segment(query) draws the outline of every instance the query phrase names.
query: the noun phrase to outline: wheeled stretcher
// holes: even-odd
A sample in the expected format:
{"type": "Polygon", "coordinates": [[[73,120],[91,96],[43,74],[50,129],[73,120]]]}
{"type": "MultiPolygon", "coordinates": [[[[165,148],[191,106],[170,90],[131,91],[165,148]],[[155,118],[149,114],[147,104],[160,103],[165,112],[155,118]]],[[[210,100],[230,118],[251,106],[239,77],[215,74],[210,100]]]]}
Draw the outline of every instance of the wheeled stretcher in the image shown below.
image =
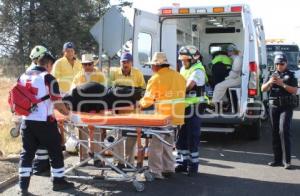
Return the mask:
{"type": "Polygon", "coordinates": [[[77,141],[84,149],[88,150],[90,157],[65,170],[66,177],[72,178],[89,179],[95,179],[95,177],[89,176],[73,176],[69,174],[72,171],[91,160],[94,157],[104,162],[110,168],[99,168],[101,171],[101,179],[132,182],[137,191],[144,191],[144,184],[138,180],[137,176],[143,173],[147,181],[151,181],[155,178],[148,172],[147,167],[143,167],[144,153],[144,149],[142,143],[142,138],[147,138],[156,137],[166,145],[173,146],[160,136],[162,134],[173,134],[175,129],[171,124],[171,117],[169,116],[154,114],[117,114],[105,112],[101,114],[81,113],[73,113],[71,119],[58,113],[55,114],[62,134],[65,134],[77,141]],[[136,137],[138,150],[137,157],[137,166],[133,165],[113,151],[113,148],[125,141],[127,137],[136,137]],[[103,136],[106,130],[112,130],[118,133],[122,137],[118,137],[115,141],[107,142],[102,138],[98,141],[94,139],[96,134],[103,136]],[[111,157],[104,156],[106,151],[111,151],[112,156],[115,160],[119,160],[126,164],[127,168],[123,170],[114,165],[111,157]],[[89,140],[80,140],[76,133],[77,129],[80,132],[88,133],[89,140]],[[111,170],[116,172],[116,175],[108,176],[106,170],[111,170]],[[95,144],[102,148],[100,151],[96,152],[94,150],[95,144]],[[88,132],[84,131],[88,128],[88,132]]]}

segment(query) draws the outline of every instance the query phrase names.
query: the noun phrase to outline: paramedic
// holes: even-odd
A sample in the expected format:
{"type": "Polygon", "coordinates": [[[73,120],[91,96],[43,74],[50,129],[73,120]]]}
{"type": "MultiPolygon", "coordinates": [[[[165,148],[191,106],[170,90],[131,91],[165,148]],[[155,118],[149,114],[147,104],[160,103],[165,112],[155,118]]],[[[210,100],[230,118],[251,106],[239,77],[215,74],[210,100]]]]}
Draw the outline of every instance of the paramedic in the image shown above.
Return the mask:
{"type": "Polygon", "coordinates": [[[214,53],[212,61],[212,68],[211,72],[212,76],[212,88],[213,88],[219,83],[225,80],[226,76],[227,77],[229,72],[231,68],[232,63],[232,59],[227,55],[229,54],[225,52],[227,51],[219,51],[214,53]]]}
{"type": "Polygon", "coordinates": [[[287,57],[283,54],[276,54],[275,57],[274,62],[276,69],[274,73],[265,82],[262,86],[262,92],[268,91],[270,92],[269,96],[269,110],[270,118],[272,129],[274,161],[268,164],[273,167],[279,166],[283,166],[287,169],[291,169],[291,143],[290,139],[291,135],[290,132],[293,113],[293,109],[298,106],[299,99],[296,95],[297,91],[298,82],[294,75],[294,73],[288,70],[287,61],[287,57]]]}
{"type": "Polygon", "coordinates": [[[65,93],[69,91],[73,80],[75,75],[82,69],[82,66],[80,62],[76,57],[74,48],[75,48],[74,44],[71,42],[66,42],[63,47],[63,52],[64,56],[56,61],[53,67],[52,74],[57,80],[59,84],[59,87],[61,91],[61,93],[65,93]]]}
{"type": "MultiPolygon", "coordinates": [[[[178,99],[183,99],[185,96],[186,86],[186,82],[183,76],[182,76],[176,71],[169,68],[170,65],[167,60],[165,53],[161,52],[158,52],[154,54],[152,61],[148,64],[151,64],[154,75],[149,79],[144,97],[139,102],[141,108],[147,108],[155,104],[155,111],[159,114],[168,115],[172,115],[172,125],[176,126],[184,124],[184,103],[158,103],[162,101],[178,99]]],[[[172,146],[169,146],[160,142],[160,140],[153,136],[149,147],[149,165],[150,171],[155,179],[162,179],[165,177],[170,177],[174,172],[175,159],[172,154],[173,150],[172,146]]],[[[161,135],[168,143],[173,144],[174,142],[174,135],[161,135]]]]}
{"type": "Polygon", "coordinates": [[[35,92],[37,98],[41,98],[48,95],[51,97],[38,104],[36,109],[30,114],[22,117],[23,120],[21,125],[23,149],[20,155],[19,182],[21,195],[29,195],[28,190],[32,168],[32,161],[34,158],[35,153],[39,145],[45,146],[49,153],[53,186],[53,190],[57,191],[74,187],[74,184],[67,182],[64,178],[64,167],[63,156],[61,146],[61,137],[58,129],[56,120],[53,116],[53,101],[56,109],[65,115],[69,115],[69,112],[63,103],[59,101],[61,99],[58,85],[56,80],[50,73],[54,59],[50,52],[46,51],[38,59],[37,66],[28,72],[24,73],[20,78],[20,83],[28,88],[33,92],[35,92]]]}
{"type": "MultiPolygon", "coordinates": [[[[131,54],[127,52],[126,52],[121,55],[120,62],[121,66],[115,69],[110,72],[110,81],[111,85],[116,86],[126,86],[140,88],[145,88],[146,84],[145,83],[144,77],[141,71],[133,67],[133,58],[131,54]]],[[[125,143],[125,154],[126,158],[125,159],[132,164],[134,163],[135,149],[136,139],[133,137],[128,137],[125,143]]],[[[118,155],[121,155],[121,157],[124,157],[124,147],[123,143],[121,143],[115,147],[114,150],[118,155]]],[[[124,168],[125,166],[123,162],[119,160],[117,164],[118,168],[124,168]]]]}
{"type": "MultiPolygon", "coordinates": [[[[45,147],[39,146],[36,152],[34,161],[33,162],[33,174],[36,175],[46,176],[50,176],[50,168],[48,151],[45,147]]],[[[26,70],[26,72],[28,72],[32,69],[33,69],[37,66],[38,58],[46,52],[47,50],[44,46],[38,45],[31,50],[30,57],[32,61],[32,64],[26,70]]]]}
{"type": "Polygon", "coordinates": [[[229,76],[225,78],[226,79],[222,82],[221,82],[215,86],[212,101],[212,103],[217,104],[219,104],[226,93],[226,92],[230,87],[239,86],[241,85],[241,77],[243,61],[242,57],[239,55],[240,53],[238,49],[233,45],[229,45],[227,50],[229,55],[233,60],[232,68],[229,73],[229,76]]]}
{"type": "MultiPolygon", "coordinates": [[[[178,154],[176,159],[177,165],[175,169],[176,172],[187,172],[189,176],[194,176],[198,173],[199,157],[199,153],[198,149],[200,141],[200,133],[201,123],[200,114],[204,111],[203,103],[195,103],[189,105],[185,110],[185,123],[180,129],[178,134],[178,138],[176,146],[178,154]]],[[[198,61],[200,54],[199,50],[194,46],[184,46],[179,51],[179,58],[182,62],[183,66],[180,71],[180,74],[187,80],[186,89],[186,97],[204,97],[204,89],[207,78],[205,69],[201,62],[198,61]]]]}
{"type": "MultiPolygon", "coordinates": [[[[75,77],[72,84],[72,88],[75,88],[76,86],[84,84],[89,82],[93,82],[98,83],[104,85],[105,81],[105,77],[103,73],[99,71],[95,68],[94,63],[93,55],[91,54],[83,54],[81,59],[81,63],[83,67],[83,70],[78,73],[75,77]]],[[[80,146],[80,161],[83,161],[89,157],[87,150],[84,147],[80,146]]],[[[86,128],[81,131],[79,133],[79,139],[82,140],[88,140],[88,129],[86,128]]],[[[94,166],[99,167],[103,166],[100,160],[97,160],[94,156],[94,166]]],[[[96,141],[100,141],[100,134],[98,133],[93,136],[96,141]]],[[[94,145],[94,151],[96,152],[101,150],[98,145],[94,145]]],[[[82,111],[79,109],[75,110],[78,111],[82,111]]]]}

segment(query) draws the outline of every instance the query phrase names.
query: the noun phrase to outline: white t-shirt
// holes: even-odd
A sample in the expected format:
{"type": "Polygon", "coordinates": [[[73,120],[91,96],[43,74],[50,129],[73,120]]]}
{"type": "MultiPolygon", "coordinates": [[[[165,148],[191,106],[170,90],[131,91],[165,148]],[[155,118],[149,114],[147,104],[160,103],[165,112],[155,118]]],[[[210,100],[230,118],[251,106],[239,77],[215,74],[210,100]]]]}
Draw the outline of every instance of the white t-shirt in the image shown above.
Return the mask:
{"type": "Polygon", "coordinates": [[[91,78],[91,73],[87,72],[85,72],[85,77],[87,82],[90,82],[91,78]]]}
{"type": "Polygon", "coordinates": [[[194,81],[195,82],[197,86],[204,86],[205,84],[205,74],[202,70],[198,69],[196,69],[188,79],[187,82],[188,84],[190,81],[194,81]]]}

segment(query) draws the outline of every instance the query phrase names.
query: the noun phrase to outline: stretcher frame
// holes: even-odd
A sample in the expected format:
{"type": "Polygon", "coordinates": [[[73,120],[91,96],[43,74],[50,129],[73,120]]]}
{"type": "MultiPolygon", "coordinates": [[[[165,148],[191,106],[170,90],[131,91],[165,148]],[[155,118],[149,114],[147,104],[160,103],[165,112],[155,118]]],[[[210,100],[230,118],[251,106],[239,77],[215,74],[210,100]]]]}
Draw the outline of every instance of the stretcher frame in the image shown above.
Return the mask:
{"type": "Polygon", "coordinates": [[[166,145],[173,146],[173,145],[164,140],[159,134],[173,134],[176,128],[170,124],[162,126],[143,126],[101,125],[93,125],[85,123],[72,122],[71,120],[61,120],[59,123],[59,127],[61,131],[62,137],[64,137],[64,133],[70,137],[73,137],[78,143],[80,145],[89,152],[90,157],[84,160],[65,170],[65,174],[67,178],[92,180],[95,179],[132,182],[133,185],[138,192],[144,191],[145,187],[143,183],[137,180],[137,176],[140,174],[144,174],[146,181],[153,181],[154,177],[150,173],[147,167],[143,167],[144,153],[144,148],[141,141],[142,138],[146,138],[157,137],[160,141],[166,145]],[[137,147],[138,151],[137,156],[137,166],[135,166],[130,163],[124,158],[120,156],[112,150],[113,148],[127,139],[127,137],[136,137],[137,141],[137,147]],[[99,160],[104,162],[110,168],[98,168],[101,172],[101,177],[87,176],[80,176],[67,174],[69,173],[93,159],[95,157],[99,160]],[[105,143],[101,137],[107,129],[116,131],[120,133],[121,137],[118,137],[117,140],[109,144],[105,143]],[[106,151],[111,151],[111,154],[114,160],[116,159],[121,161],[127,165],[128,169],[121,170],[113,164],[113,161],[110,161],[105,155],[106,151]],[[88,130],[88,140],[80,140],[76,133],[75,134],[76,129],[83,132],[83,134],[87,134],[83,130],[87,128],[88,130]],[[115,177],[105,176],[104,173],[105,170],[110,170],[116,172],[119,176],[115,177]],[[94,148],[95,144],[99,146],[101,150],[98,152],[94,152],[94,148]],[[96,141],[94,138],[95,134],[100,134],[100,141],[96,141]]]}

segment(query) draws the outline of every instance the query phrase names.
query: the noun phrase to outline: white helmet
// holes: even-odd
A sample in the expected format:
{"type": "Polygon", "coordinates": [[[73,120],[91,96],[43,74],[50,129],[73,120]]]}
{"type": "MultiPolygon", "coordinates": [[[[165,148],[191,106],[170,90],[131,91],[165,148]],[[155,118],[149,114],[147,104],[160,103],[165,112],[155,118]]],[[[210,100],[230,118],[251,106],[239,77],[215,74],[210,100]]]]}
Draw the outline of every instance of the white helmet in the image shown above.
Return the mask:
{"type": "Polygon", "coordinates": [[[29,56],[31,60],[37,59],[44,55],[48,50],[44,46],[38,45],[34,47],[31,51],[30,56],[29,56]]]}

